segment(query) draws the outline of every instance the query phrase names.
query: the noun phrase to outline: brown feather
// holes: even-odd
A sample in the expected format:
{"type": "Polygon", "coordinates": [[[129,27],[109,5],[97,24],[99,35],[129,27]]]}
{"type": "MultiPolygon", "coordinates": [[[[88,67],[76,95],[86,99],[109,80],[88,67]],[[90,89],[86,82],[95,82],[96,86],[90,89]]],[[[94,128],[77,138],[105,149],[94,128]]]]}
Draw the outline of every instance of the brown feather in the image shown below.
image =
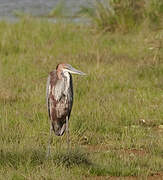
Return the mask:
{"type": "Polygon", "coordinates": [[[58,73],[56,72],[58,71],[51,71],[49,75],[49,83],[47,89],[48,93],[47,94],[47,99],[49,115],[52,125],[52,127],[56,135],[61,136],[65,132],[66,126],[66,116],[70,117],[71,110],[72,108],[73,98],[72,79],[71,74],[69,74],[70,78],[69,88],[68,89],[68,93],[66,94],[64,94],[64,90],[66,81],[65,77],[62,77],[62,75],[58,73]],[[58,77],[59,76],[61,77],[58,77]],[[58,90],[60,91],[57,91],[58,90]]]}

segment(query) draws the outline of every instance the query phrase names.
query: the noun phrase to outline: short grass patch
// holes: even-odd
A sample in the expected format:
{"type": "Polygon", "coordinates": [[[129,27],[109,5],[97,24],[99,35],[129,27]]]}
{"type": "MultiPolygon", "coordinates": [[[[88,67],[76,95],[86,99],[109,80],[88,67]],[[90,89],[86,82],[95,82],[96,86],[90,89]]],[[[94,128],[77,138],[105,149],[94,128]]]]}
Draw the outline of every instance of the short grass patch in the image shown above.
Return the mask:
{"type": "Polygon", "coordinates": [[[162,30],[153,31],[148,29],[133,34],[105,33],[99,33],[87,25],[60,22],[53,24],[44,20],[42,20],[26,17],[20,21],[12,24],[4,22],[0,22],[0,113],[0,130],[1,134],[0,139],[0,179],[79,179],[97,177],[108,177],[112,176],[123,177],[128,177],[132,176],[142,178],[163,172],[163,132],[161,128],[163,124],[162,81],[163,71],[162,30]],[[49,132],[49,122],[47,113],[45,96],[47,75],[50,71],[54,69],[59,62],[64,62],[68,63],[88,74],[84,78],[73,76],[74,86],[74,104],[70,121],[70,129],[71,149],[69,153],[66,150],[66,140],[65,135],[62,137],[53,136],[52,149],[52,157],[46,160],[46,155],[49,132]]]}

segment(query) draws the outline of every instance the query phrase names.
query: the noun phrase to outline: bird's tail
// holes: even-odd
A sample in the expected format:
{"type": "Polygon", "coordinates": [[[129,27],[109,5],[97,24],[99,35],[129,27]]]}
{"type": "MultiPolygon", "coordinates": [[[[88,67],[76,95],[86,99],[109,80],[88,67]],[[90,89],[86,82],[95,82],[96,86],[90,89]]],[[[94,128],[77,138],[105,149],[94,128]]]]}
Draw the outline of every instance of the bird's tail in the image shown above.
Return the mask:
{"type": "Polygon", "coordinates": [[[64,133],[66,129],[66,122],[63,123],[59,121],[60,122],[53,121],[52,123],[52,127],[54,131],[54,133],[58,136],[62,136],[64,133]]]}

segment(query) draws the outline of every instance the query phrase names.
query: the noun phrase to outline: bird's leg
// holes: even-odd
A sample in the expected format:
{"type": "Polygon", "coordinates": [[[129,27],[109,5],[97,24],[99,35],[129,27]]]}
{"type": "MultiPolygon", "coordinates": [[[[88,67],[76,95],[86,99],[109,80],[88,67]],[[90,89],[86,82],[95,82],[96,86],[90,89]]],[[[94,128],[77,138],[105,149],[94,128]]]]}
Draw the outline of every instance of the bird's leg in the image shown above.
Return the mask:
{"type": "Polygon", "coordinates": [[[47,151],[46,157],[48,158],[51,154],[51,146],[52,136],[51,138],[52,130],[53,130],[51,122],[50,123],[50,128],[49,135],[49,139],[47,151]]]}
{"type": "Polygon", "coordinates": [[[69,128],[68,124],[69,126],[68,121],[68,116],[66,116],[66,127],[67,141],[67,149],[69,153],[69,128]]]}

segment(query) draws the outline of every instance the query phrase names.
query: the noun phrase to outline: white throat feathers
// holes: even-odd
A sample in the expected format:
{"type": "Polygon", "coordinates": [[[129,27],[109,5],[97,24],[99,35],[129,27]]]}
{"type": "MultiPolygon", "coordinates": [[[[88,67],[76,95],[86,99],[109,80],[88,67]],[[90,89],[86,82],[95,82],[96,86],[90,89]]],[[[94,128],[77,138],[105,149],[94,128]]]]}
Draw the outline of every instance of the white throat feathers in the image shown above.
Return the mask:
{"type": "Polygon", "coordinates": [[[70,74],[65,70],[63,70],[63,77],[60,81],[59,79],[55,87],[54,91],[53,91],[57,101],[60,100],[61,96],[64,94],[67,100],[67,97],[68,91],[70,84],[70,74]]]}

